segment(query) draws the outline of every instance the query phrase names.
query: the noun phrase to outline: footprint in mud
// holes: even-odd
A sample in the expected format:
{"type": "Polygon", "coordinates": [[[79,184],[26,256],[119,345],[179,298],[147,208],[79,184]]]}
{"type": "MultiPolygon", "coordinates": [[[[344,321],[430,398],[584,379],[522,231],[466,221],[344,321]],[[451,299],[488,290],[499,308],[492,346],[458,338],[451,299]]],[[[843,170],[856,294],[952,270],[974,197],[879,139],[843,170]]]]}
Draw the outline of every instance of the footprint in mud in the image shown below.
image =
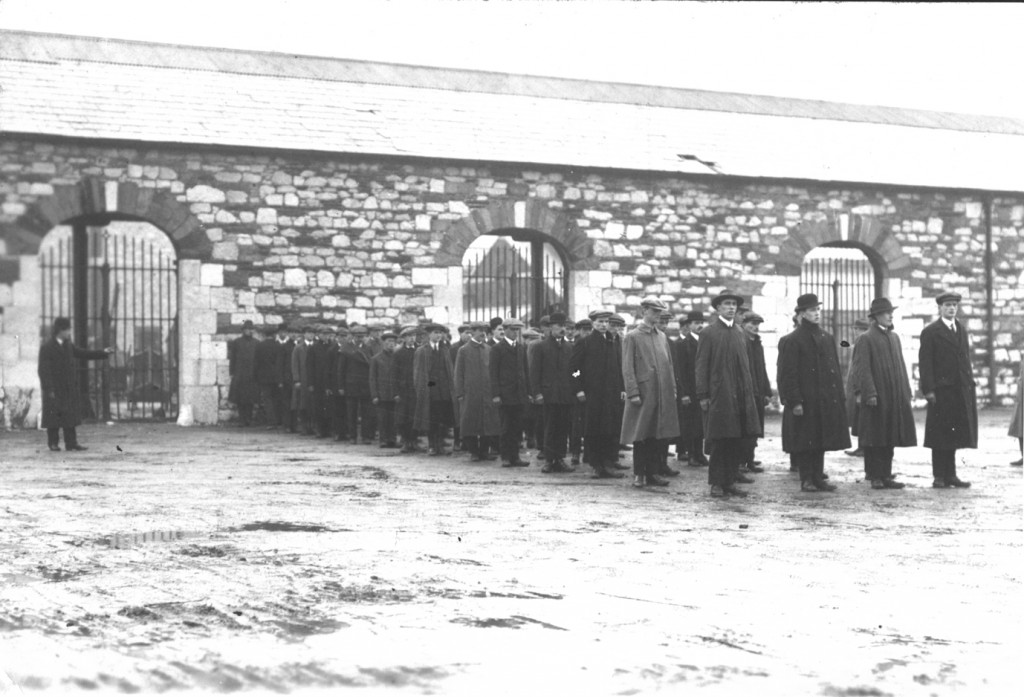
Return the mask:
{"type": "Polygon", "coordinates": [[[531,618],[523,616],[516,615],[506,618],[457,618],[450,620],[451,623],[480,628],[494,628],[492,627],[518,629],[523,626],[533,624],[538,625],[544,628],[562,631],[569,631],[565,628],[531,618]]]}
{"type": "Polygon", "coordinates": [[[305,524],[282,521],[259,521],[228,529],[228,532],[244,532],[257,531],[280,532],[333,532],[333,530],[322,525],[314,524],[305,524]]]}

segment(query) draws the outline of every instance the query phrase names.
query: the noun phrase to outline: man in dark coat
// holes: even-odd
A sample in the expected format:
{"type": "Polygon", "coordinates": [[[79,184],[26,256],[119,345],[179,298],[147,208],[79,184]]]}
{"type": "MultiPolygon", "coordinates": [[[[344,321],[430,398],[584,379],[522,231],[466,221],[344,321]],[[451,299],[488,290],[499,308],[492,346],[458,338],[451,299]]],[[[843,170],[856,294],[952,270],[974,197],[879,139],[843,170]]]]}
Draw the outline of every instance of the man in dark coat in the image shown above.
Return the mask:
{"type": "Polygon", "coordinates": [[[529,404],[528,372],[526,350],[519,337],[524,322],[514,317],[503,321],[504,336],[491,350],[489,368],[492,400],[499,408],[502,429],[499,448],[503,467],[529,466],[519,457],[519,448],[523,433],[524,413],[529,404]]]}
{"type": "Polygon", "coordinates": [[[330,436],[329,413],[329,400],[333,398],[334,390],[331,380],[334,369],[331,360],[331,347],[335,342],[336,331],[330,326],[322,323],[318,328],[318,338],[309,349],[310,399],[311,422],[317,438],[326,438],[330,436]]]}
{"type": "Polygon", "coordinates": [[[790,454],[800,473],[802,491],[834,491],[836,487],[824,479],[824,455],[826,451],[842,450],[850,445],[841,369],[833,336],[820,328],[821,304],[815,294],[805,294],[798,298],[796,311],[800,316],[800,323],[780,347],[779,366],[779,391],[789,415],[782,434],[783,450],[790,454]]]}
{"type": "Polygon", "coordinates": [[[267,428],[272,429],[280,424],[280,410],[279,396],[281,392],[283,381],[280,357],[282,348],[276,337],[278,330],[277,325],[264,327],[263,332],[264,338],[256,347],[254,361],[254,370],[260,394],[260,401],[262,405],[267,428]]]}
{"type": "MultiPolygon", "coordinates": [[[[852,385],[855,379],[852,368],[852,360],[847,370],[846,387],[846,409],[850,427],[853,427],[856,419],[858,406],[856,397],[852,385]]],[[[870,327],[870,323],[867,319],[857,318],[854,323],[854,337],[852,345],[855,346],[860,337],[864,335],[870,327]]],[[[863,457],[863,451],[858,443],[857,449],[845,451],[845,454],[852,457],[863,457]]]]}
{"type": "Polygon", "coordinates": [[[1022,457],[1010,463],[1011,466],[1024,466],[1024,359],[1021,359],[1018,375],[1018,381],[1014,412],[1008,430],[1008,436],[1018,439],[1018,444],[1022,457]]]}
{"type": "MultiPolygon", "coordinates": [[[[586,409],[585,404],[574,397],[570,415],[570,429],[569,450],[571,457],[571,465],[575,467],[580,464],[583,451],[583,441],[585,429],[585,417],[586,409]]],[[[573,351],[577,345],[588,337],[593,332],[593,323],[588,317],[574,323],[574,336],[571,343],[573,351]]]]}
{"type": "MultiPolygon", "coordinates": [[[[449,349],[453,366],[455,365],[459,349],[470,341],[471,334],[469,325],[465,324],[458,326],[457,331],[459,339],[452,343],[449,349]]],[[[453,452],[459,452],[463,450],[462,445],[460,427],[460,419],[457,413],[453,428],[453,452]]]]}
{"type": "MultiPolygon", "coordinates": [[[[748,354],[751,366],[751,372],[755,394],[755,399],[762,433],[764,429],[765,408],[770,401],[773,393],[765,362],[764,349],[759,333],[759,327],[764,321],[762,317],[749,309],[741,318],[741,326],[748,340],[748,354]]],[[[755,457],[758,438],[752,438],[748,443],[747,455],[741,468],[753,473],[760,473],[764,471],[755,457]]]]}
{"type": "Polygon", "coordinates": [[[260,393],[255,370],[255,356],[258,340],[254,338],[254,326],[251,320],[245,320],[242,326],[242,336],[230,342],[228,349],[229,369],[231,380],[229,391],[229,400],[236,404],[242,426],[251,426],[253,409],[260,393]]]}
{"type": "Polygon", "coordinates": [[[65,450],[70,451],[82,451],[88,449],[77,441],[76,427],[82,422],[80,384],[77,360],[105,360],[115,351],[111,347],[96,352],[75,347],[71,339],[71,321],[65,317],[59,317],[54,321],[52,338],[43,344],[40,349],[37,369],[42,392],[42,426],[47,429],[48,448],[52,451],[59,451],[60,428],[64,433],[65,450]]]}
{"type": "Polygon", "coordinates": [[[955,293],[943,293],[936,298],[941,317],[923,329],[920,336],[919,362],[920,388],[928,403],[924,440],[924,447],[932,449],[933,488],[955,487],[962,488],[970,487],[970,483],[959,479],[956,470],[956,449],[976,448],[978,435],[976,393],[971,361],[971,347],[965,327],[956,318],[961,296],[955,293]]]}
{"type": "Polygon", "coordinates": [[[297,341],[291,356],[291,373],[293,381],[292,406],[297,415],[297,421],[301,426],[303,435],[312,435],[313,431],[312,410],[311,411],[312,391],[310,365],[310,354],[316,342],[316,327],[312,324],[305,324],[302,328],[302,338],[297,341]]]}
{"type": "Polygon", "coordinates": [[[500,416],[498,408],[492,401],[489,367],[491,348],[485,342],[488,325],[481,322],[470,323],[470,338],[460,348],[454,364],[454,387],[460,430],[464,447],[470,453],[472,462],[481,462],[495,459],[489,452],[493,438],[501,434],[500,416]]]}
{"type": "Polygon", "coordinates": [[[454,371],[448,346],[443,343],[444,327],[438,324],[427,324],[426,329],[429,340],[415,351],[413,366],[413,378],[416,394],[415,426],[418,431],[426,433],[428,438],[428,455],[436,456],[449,454],[445,449],[445,436],[448,428],[452,426],[454,419],[453,401],[454,397],[454,371]]]}
{"type": "Polygon", "coordinates": [[[341,380],[339,371],[343,353],[351,351],[352,347],[351,333],[346,324],[337,328],[334,339],[331,343],[327,358],[329,367],[328,382],[329,387],[327,399],[329,430],[336,442],[348,441],[349,432],[347,402],[341,380]]]}
{"type": "MultiPolygon", "coordinates": [[[[800,313],[795,313],[792,319],[793,327],[793,331],[780,337],[777,346],[777,384],[781,384],[781,373],[782,369],[781,360],[786,343],[794,336],[795,329],[799,326],[800,320],[800,313]]],[[[782,422],[782,429],[784,433],[789,426],[788,422],[792,417],[792,413],[783,409],[782,422]]],[[[798,462],[794,460],[793,456],[791,453],[789,472],[799,472],[799,467],[798,462]]],[[[785,407],[785,396],[780,392],[780,404],[785,407]]],[[[823,475],[826,480],[827,475],[823,475]]]]}
{"type": "Polygon", "coordinates": [[[403,453],[411,453],[419,450],[414,422],[416,403],[416,392],[413,377],[414,356],[417,349],[416,343],[418,330],[413,326],[402,328],[399,335],[400,345],[395,351],[393,363],[393,377],[396,387],[396,425],[401,436],[403,453]]]}
{"type": "Polygon", "coordinates": [[[609,319],[612,314],[610,310],[595,310],[588,315],[593,325],[593,332],[575,344],[572,351],[569,370],[576,399],[584,406],[584,426],[585,450],[588,462],[594,471],[594,478],[622,478],[622,474],[612,471],[617,463],[618,438],[621,427],[622,405],[625,395],[622,377],[620,348],[609,328],[609,319]]]}
{"type": "Polygon", "coordinates": [[[373,409],[370,385],[370,369],[373,347],[369,340],[367,326],[357,325],[350,330],[354,343],[338,353],[338,392],[345,397],[348,422],[348,434],[353,444],[360,442],[367,444],[372,443],[376,428],[375,415],[371,414],[373,409]]]}
{"type": "Polygon", "coordinates": [[[701,311],[692,311],[680,320],[681,337],[674,345],[674,366],[676,374],[680,436],[677,442],[677,459],[688,461],[689,466],[708,466],[708,461],[703,451],[703,419],[696,393],[695,370],[698,338],[705,325],[705,317],[701,311]]]}
{"type": "Polygon", "coordinates": [[[278,396],[278,426],[289,432],[295,432],[295,411],[292,407],[292,386],[294,381],[291,372],[291,357],[298,337],[293,329],[287,324],[281,323],[277,337],[278,345],[278,372],[282,380],[278,396]]]}
{"type": "Polygon", "coordinates": [[[895,481],[892,468],[895,447],[911,447],[917,444],[915,424],[911,407],[911,391],[900,340],[893,330],[893,312],[895,308],[887,298],[878,298],[872,301],[869,316],[872,320],[871,327],[857,342],[852,358],[853,386],[859,404],[854,433],[864,450],[866,478],[874,489],[901,489],[905,485],[895,481]]]}
{"type": "Polygon", "coordinates": [[[565,339],[566,315],[560,312],[553,312],[549,317],[549,336],[538,343],[529,365],[531,386],[534,398],[534,404],[542,407],[545,463],[541,473],[573,472],[574,468],[565,463],[569,433],[571,408],[575,400],[571,384],[569,363],[571,358],[572,346],[565,339]]]}
{"type": "MultiPolygon", "coordinates": [[[[538,461],[543,461],[545,457],[544,445],[545,439],[543,410],[543,405],[535,403],[531,392],[529,402],[524,413],[524,429],[527,441],[527,448],[536,448],[538,461]]],[[[534,358],[542,343],[549,338],[551,330],[550,319],[549,315],[544,315],[538,321],[537,329],[530,327],[524,328],[521,332],[521,339],[526,349],[528,371],[533,362],[534,358]]]]}
{"type": "Polygon", "coordinates": [[[377,424],[379,432],[380,448],[398,448],[395,432],[395,411],[398,389],[394,377],[394,352],[398,336],[392,332],[385,331],[381,336],[381,350],[371,359],[369,379],[371,402],[377,410],[377,424]]]}
{"type": "Polygon", "coordinates": [[[704,417],[704,430],[707,449],[710,455],[709,478],[712,496],[720,497],[728,495],[743,496],[747,494],[735,487],[741,465],[745,459],[747,439],[763,436],[757,409],[746,338],[741,328],[735,325],[737,311],[742,300],[740,296],[726,292],[714,298],[712,304],[718,315],[701,333],[696,359],[696,391],[704,417]]]}

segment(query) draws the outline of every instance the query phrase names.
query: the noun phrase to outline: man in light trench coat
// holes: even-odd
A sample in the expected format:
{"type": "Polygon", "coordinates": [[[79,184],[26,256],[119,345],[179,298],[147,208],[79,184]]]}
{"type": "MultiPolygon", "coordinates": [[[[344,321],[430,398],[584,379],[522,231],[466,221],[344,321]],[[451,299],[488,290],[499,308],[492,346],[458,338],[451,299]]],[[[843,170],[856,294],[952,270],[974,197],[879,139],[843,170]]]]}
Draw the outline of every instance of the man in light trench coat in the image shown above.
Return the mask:
{"type": "Polygon", "coordinates": [[[621,445],[633,443],[634,487],[643,487],[648,485],[667,486],[669,482],[657,476],[661,461],[662,444],[667,440],[677,438],[679,433],[674,370],[670,353],[671,349],[667,336],[656,327],[660,314],[668,309],[665,303],[653,296],[648,296],[641,302],[642,320],[638,327],[625,336],[622,346],[622,372],[626,395],[620,438],[621,445]]]}
{"type": "Polygon", "coordinates": [[[471,462],[493,461],[496,457],[488,452],[493,438],[501,435],[501,420],[498,406],[492,402],[489,366],[491,347],[485,342],[488,325],[480,321],[469,324],[469,338],[459,347],[455,361],[454,393],[458,412],[458,419],[463,449],[469,452],[471,462]]]}

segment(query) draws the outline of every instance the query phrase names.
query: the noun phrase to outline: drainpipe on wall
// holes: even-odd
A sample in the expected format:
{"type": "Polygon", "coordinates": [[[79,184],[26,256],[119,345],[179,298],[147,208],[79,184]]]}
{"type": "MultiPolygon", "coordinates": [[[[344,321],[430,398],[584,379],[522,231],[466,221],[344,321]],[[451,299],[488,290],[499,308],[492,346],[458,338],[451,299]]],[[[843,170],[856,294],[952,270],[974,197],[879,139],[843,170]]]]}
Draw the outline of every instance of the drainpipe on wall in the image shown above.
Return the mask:
{"type": "Polygon", "coordinates": [[[992,212],[993,202],[990,196],[982,196],[985,243],[985,253],[984,257],[985,267],[986,313],[986,341],[987,349],[989,406],[996,404],[997,395],[996,391],[997,381],[995,355],[994,300],[994,276],[992,222],[992,212]]]}

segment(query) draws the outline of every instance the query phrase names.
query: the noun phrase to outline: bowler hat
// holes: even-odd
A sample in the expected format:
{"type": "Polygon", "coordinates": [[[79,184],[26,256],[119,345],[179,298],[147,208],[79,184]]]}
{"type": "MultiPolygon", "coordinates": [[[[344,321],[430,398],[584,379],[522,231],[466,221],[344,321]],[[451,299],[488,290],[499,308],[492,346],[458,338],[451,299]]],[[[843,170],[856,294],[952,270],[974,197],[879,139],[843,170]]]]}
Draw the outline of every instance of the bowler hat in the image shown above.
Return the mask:
{"type": "Polygon", "coordinates": [[[819,300],[816,294],[810,293],[799,296],[797,301],[797,305],[794,311],[798,313],[821,306],[822,303],[819,300]]]}
{"type": "Polygon", "coordinates": [[[575,326],[577,330],[582,329],[593,329],[593,322],[589,319],[585,318],[576,322],[575,326]]]}
{"type": "Polygon", "coordinates": [[[55,319],[53,324],[53,328],[54,334],[71,328],[71,323],[69,318],[65,317],[59,317],[55,319]]]}
{"type": "Polygon", "coordinates": [[[884,298],[877,298],[872,301],[868,315],[870,317],[874,317],[878,314],[887,312],[890,313],[894,311],[897,307],[892,305],[890,299],[882,297],[884,298]]]}
{"type": "Polygon", "coordinates": [[[702,322],[706,321],[704,316],[701,311],[690,311],[685,317],[684,319],[681,319],[680,324],[688,324],[694,322],[702,322]]]}
{"type": "Polygon", "coordinates": [[[241,328],[244,330],[245,329],[254,329],[254,323],[250,320],[245,320],[242,324],[241,328]]]}
{"type": "Polygon", "coordinates": [[[648,295],[641,300],[640,306],[643,308],[650,308],[658,310],[660,312],[666,312],[668,309],[667,305],[657,297],[653,295],[648,295]]]}
{"type": "Polygon", "coordinates": [[[962,297],[960,294],[953,292],[945,292],[937,296],[936,300],[937,304],[941,305],[947,302],[956,302],[958,303],[962,301],[962,297]]]}
{"type": "MultiPolygon", "coordinates": [[[[566,314],[561,312],[553,312],[548,318],[549,324],[554,325],[565,325],[567,318],[566,314]]],[[[542,317],[541,322],[543,326],[544,319],[542,317]]]]}
{"type": "Polygon", "coordinates": [[[595,321],[599,319],[606,319],[610,318],[613,314],[611,310],[601,309],[590,312],[588,316],[591,321],[595,321]]]}
{"type": "Polygon", "coordinates": [[[711,302],[712,307],[716,309],[723,302],[727,300],[731,300],[735,301],[738,307],[743,304],[743,297],[725,290],[724,292],[713,298],[711,302]]]}
{"type": "Polygon", "coordinates": [[[499,326],[503,324],[502,318],[498,317],[494,317],[489,321],[489,325],[492,331],[499,326]]]}

